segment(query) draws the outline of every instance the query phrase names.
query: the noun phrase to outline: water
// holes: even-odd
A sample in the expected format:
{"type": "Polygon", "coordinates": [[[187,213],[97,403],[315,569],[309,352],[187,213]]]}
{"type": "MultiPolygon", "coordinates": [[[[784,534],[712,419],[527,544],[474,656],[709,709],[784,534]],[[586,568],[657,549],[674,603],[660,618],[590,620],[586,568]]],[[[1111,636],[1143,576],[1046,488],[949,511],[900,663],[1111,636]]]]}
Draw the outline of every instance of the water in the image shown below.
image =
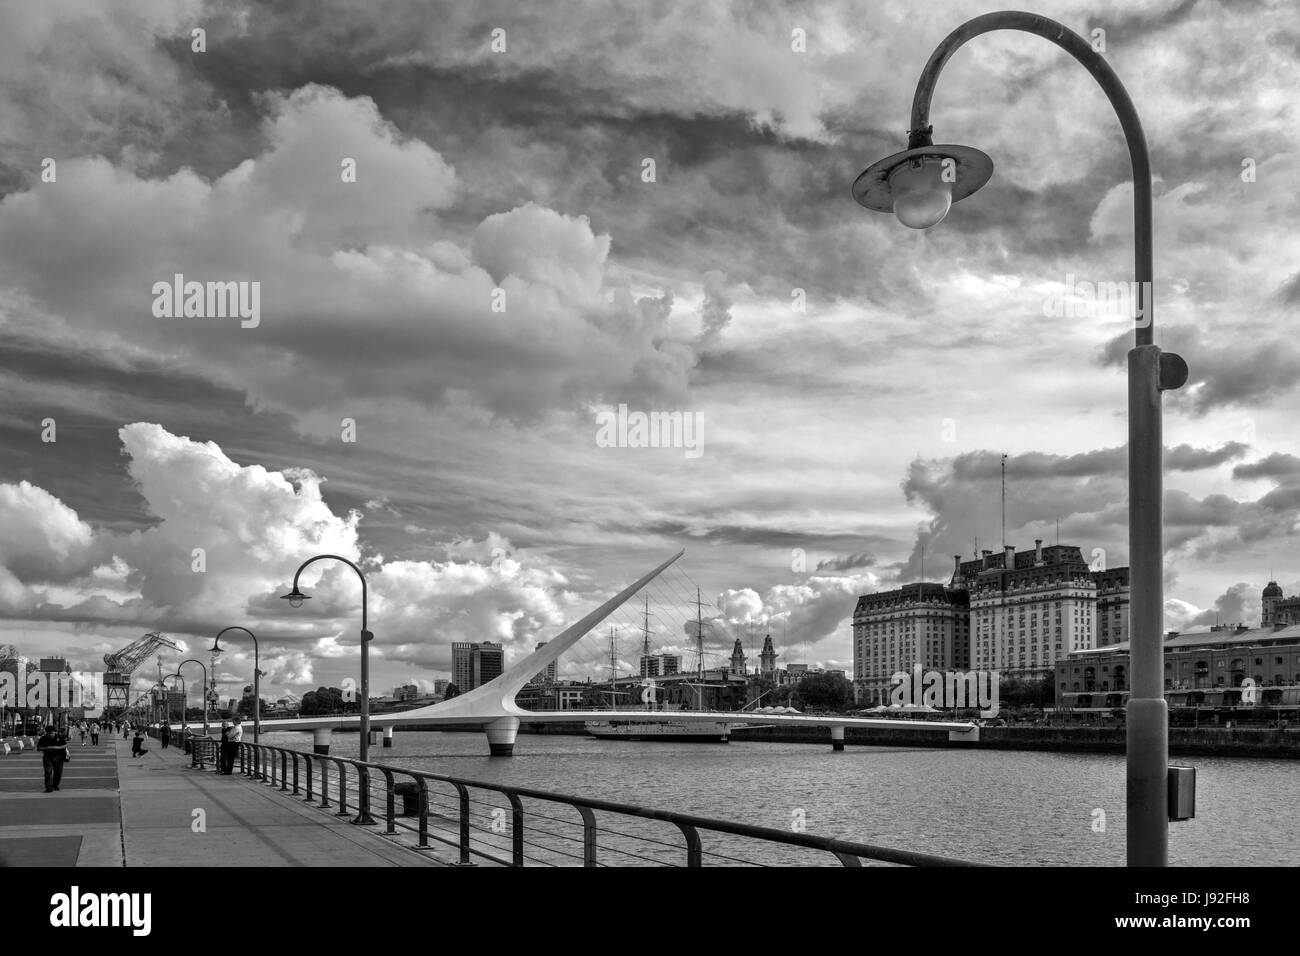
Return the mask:
{"type": "MultiPolygon", "coordinates": [[[[737,742],[721,745],[603,741],[577,736],[519,735],[514,758],[489,758],[483,733],[397,732],[393,749],[370,748],[372,761],[480,781],[510,784],[789,830],[802,820],[805,832],[995,865],[1124,865],[1124,756],[1118,755],[850,746],[837,754],[826,745],[737,742]]],[[[1300,865],[1300,817],[1290,809],[1300,763],[1275,759],[1178,757],[1174,763],[1197,767],[1197,818],[1170,825],[1170,862],[1175,865],[1300,865]]],[[[704,847],[767,863],[835,863],[828,855],[704,834],[704,847]]],[[[682,845],[673,826],[602,816],[601,825],[682,845]]],[[[525,804],[557,819],[537,826],[574,834],[577,814],[546,804],[525,804]]],[[[266,734],[263,742],[310,751],[310,735],[266,734]]],[[[357,756],[358,734],[335,734],[331,755],[357,756]]],[[[643,848],[629,842],[620,844],[658,858],[681,862],[679,851],[643,848]]],[[[603,862],[634,864],[638,860],[605,855],[603,862]]],[[[491,808],[481,804],[482,820],[488,821],[491,808]]]]}

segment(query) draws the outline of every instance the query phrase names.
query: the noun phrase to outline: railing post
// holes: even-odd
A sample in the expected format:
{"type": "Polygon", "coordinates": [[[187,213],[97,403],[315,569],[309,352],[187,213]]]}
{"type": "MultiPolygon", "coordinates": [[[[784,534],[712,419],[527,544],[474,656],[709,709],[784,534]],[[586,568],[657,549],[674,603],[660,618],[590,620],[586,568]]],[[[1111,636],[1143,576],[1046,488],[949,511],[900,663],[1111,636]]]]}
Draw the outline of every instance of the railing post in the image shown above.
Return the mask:
{"type": "Polygon", "coordinates": [[[522,803],[519,797],[513,793],[505,793],[512,807],[512,866],[517,867],[524,867],[523,849],[524,845],[524,813],[522,803]]]}
{"type": "Polygon", "coordinates": [[[246,753],[244,745],[241,743],[238,747],[238,755],[241,774],[246,774],[246,753]]]}
{"type": "Polygon", "coordinates": [[[298,795],[299,791],[299,754],[295,751],[290,752],[293,762],[292,785],[292,795],[298,795]]]}
{"type": "Polygon", "coordinates": [[[279,750],[280,756],[280,791],[288,791],[287,778],[287,761],[288,759],[287,752],[283,750],[279,750]]]}
{"type": "Polygon", "coordinates": [[[392,834],[396,833],[395,820],[395,806],[394,783],[392,771],[386,768],[380,768],[385,777],[387,790],[386,799],[386,834],[392,834]]]}
{"type": "Polygon", "coordinates": [[[306,793],[305,802],[309,803],[314,802],[313,786],[313,757],[305,754],[303,754],[306,776],[306,793]]]}
{"type": "Polygon", "coordinates": [[[470,864],[470,816],[468,788],[456,781],[453,785],[459,794],[459,864],[464,865],[470,864]]]}
{"type": "Polygon", "coordinates": [[[583,845],[584,867],[595,867],[597,863],[596,827],[594,814],[590,808],[579,806],[576,807],[583,820],[583,845]]]}
{"type": "Polygon", "coordinates": [[[698,831],[693,825],[675,821],[677,826],[685,838],[687,853],[687,867],[702,867],[702,848],[698,831]]]}
{"type": "Polygon", "coordinates": [[[424,777],[418,777],[417,782],[420,794],[419,807],[418,836],[418,846],[422,848],[428,848],[428,798],[427,783],[424,777]]]}
{"type": "Polygon", "coordinates": [[[335,758],[339,768],[338,783],[338,798],[339,808],[336,812],[335,816],[345,816],[349,815],[346,803],[346,765],[342,758],[335,758]]]}
{"type": "Polygon", "coordinates": [[[833,850],[832,852],[844,867],[861,868],[861,861],[859,857],[853,854],[833,850]]]}
{"type": "Polygon", "coordinates": [[[320,778],[320,790],[321,796],[319,804],[321,808],[328,809],[330,806],[328,799],[328,759],[322,756],[319,762],[320,778]]]}
{"type": "Polygon", "coordinates": [[[374,825],[375,821],[369,815],[370,781],[369,769],[363,762],[356,764],[359,778],[358,809],[358,815],[353,822],[362,825],[374,825]]]}

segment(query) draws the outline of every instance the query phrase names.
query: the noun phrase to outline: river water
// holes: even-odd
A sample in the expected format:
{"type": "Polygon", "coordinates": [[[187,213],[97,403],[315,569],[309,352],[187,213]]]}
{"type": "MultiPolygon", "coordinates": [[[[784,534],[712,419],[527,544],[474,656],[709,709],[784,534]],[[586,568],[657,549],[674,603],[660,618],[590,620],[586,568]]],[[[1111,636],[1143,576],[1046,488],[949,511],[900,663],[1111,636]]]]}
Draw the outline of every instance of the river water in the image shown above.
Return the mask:
{"type": "MultiPolygon", "coordinates": [[[[801,825],[806,832],[976,862],[1003,865],[1124,865],[1124,757],[1120,755],[850,746],[838,754],[825,745],[735,742],[723,745],[602,741],[576,736],[519,735],[513,758],[489,758],[482,733],[399,732],[392,749],[371,746],[371,761],[474,780],[510,784],[789,830],[801,825]]],[[[1172,762],[1197,768],[1196,819],[1170,825],[1170,860],[1173,865],[1300,865],[1300,814],[1294,812],[1300,762],[1276,759],[1181,757],[1172,762]]],[[[768,863],[835,863],[832,857],[746,841],[742,859],[768,863]]],[[[678,843],[675,828],[619,819],[601,824],[678,843]]],[[[309,734],[264,734],[265,743],[310,751],[309,734]]],[[[334,734],[331,754],[356,757],[357,734],[334,734]]],[[[705,835],[705,847],[730,851],[741,844],[705,835]]],[[[546,806],[554,832],[573,832],[559,824],[565,814],[546,806]]],[[[636,858],[606,857],[605,862],[635,865],[636,858]]]]}

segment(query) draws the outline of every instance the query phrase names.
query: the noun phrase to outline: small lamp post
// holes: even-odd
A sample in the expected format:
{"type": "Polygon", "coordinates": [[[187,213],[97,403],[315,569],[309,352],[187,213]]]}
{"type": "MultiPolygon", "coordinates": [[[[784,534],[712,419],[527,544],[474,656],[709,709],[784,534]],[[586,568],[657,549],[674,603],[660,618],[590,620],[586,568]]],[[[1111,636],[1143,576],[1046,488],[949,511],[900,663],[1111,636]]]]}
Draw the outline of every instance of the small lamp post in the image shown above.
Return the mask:
{"type": "Polygon", "coordinates": [[[197,659],[188,659],[177,665],[177,672],[179,675],[181,669],[185,664],[192,663],[197,664],[203,671],[203,685],[204,690],[203,695],[203,731],[206,738],[209,734],[209,722],[208,720],[209,708],[207,666],[197,659]]]}
{"type": "MultiPolygon", "coordinates": [[[[369,675],[368,648],[375,635],[368,630],[368,615],[367,602],[368,590],[365,576],[357,564],[339,555],[323,554],[308,559],[301,564],[294,575],[291,591],[281,597],[289,602],[290,607],[298,608],[311,597],[303,593],[298,586],[301,572],[315,562],[327,559],[339,561],[353,569],[361,581],[361,656],[360,671],[361,683],[359,756],[363,763],[368,761],[369,725],[369,675]]],[[[369,812],[369,793],[365,785],[359,788],[359,813],[352,823],[364,825],[375,825],[374,821],[369,812]]]]}
{"type": "Polygon", "coordinates": [[[260,652],[257,638],[250,630],[241,626],[229,626],[219,631],[214,639],[214,643],[210,651],[214,656],[224,652],[219,643],[220,637],[227,632],[233,630],[243,631],[253,640],[255,651],[254,676],[254,709],[253,718],[254,724],[253,737],[255,744],[260,738],[260,677],[262,673],[260,669],[260,652]]]}

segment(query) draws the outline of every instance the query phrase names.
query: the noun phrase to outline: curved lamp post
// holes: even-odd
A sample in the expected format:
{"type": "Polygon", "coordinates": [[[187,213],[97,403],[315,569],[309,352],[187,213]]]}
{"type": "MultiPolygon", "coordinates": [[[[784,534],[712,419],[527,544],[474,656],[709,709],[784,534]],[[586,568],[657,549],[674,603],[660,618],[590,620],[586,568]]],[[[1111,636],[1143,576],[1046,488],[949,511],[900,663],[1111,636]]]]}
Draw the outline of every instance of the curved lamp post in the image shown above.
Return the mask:
{"type": "Polygon", "coordinates": [[[1052,19],[1023,12],[1005,11],[979,16],[960,26],[938,45],[925,67],[915,89],[907,148],[868,167],[853,184],[854,200],[870,209],[894,213],[909,228],[928,228],[943,220],[951,204],[971,195],[990,179],[993,162],[979,150],[957,145],[934,145],[929,117],[931,99],[939,73],[954,52],[971,38],[996,30],[1018,30],[1049,39],[1074,57],[1096,79],[1117,113],[1127,144],[1133,170],[1136,286],[1135,345],[1128,354],[1129,443],[1130,647],[1131,691],[1127,709],[1127,861],[1130,866],[1167,866],[1168,812],[1167,802],[1168,718],[1163,692],[1162,481],[1162,446],[1161,391],[1181,388],[1189,373],[1184,359],[1154,346],[1152,305],[1153,249],[1150,158],[1140,120],[1129,96],[1113,70],[1085,39],[1052,19]]]}
{"type": "MultiPolygon", "coordinates": [[[[375,636],[368,630],[367,603],[368,588],[365,576],[357,564],[342,556],[331,554],[322,554],[310,558],[302,563],[295,573],[291,592],[281,596],[294,608],[301,607],[304,601],[311,598],[299,589],[298,583],[302,571],[315,562],[327,559],[337,560],[347,565],[355,571],[361,581],[361,647],[360,728],[359,757],[362,762],[368,762],[369,722],[369,679],[368,646],[375,636]]],[[[363,785],[359,790],[359,803],[358,816],[351,822],[370,826],[375,823],[369,812],[369,792],[363,785]]]]}
{"type": "Polygon", "coordinates": [[[179,674],[182,667],[188,663],[194,663],[199,665],[203,671],[203,729],[205,737],[209,735],[209,726],[208,717],[209,709],[208,686],[207,667],[200,661],[196,659],[188,659],[177,664],[177,674],[179,674]]]}
{"type": "MultiPolygon", "coordinates": [[[[187,687],[183,677],[179,671],[163,678],[164,686],[168,680],[176,679],[180,681],[183,697],[181,717],[182,729],[183,733],[187,725],[187,717],[186,713],[188,702],[188,698],[187,687]]],[[[170,719],[170,709],[168,705],[168,719],[170,719]]]]}
{"type": "Polygon", "coordinates": [[[233,630],[243,631],[253,640],[255,651],[254,678],[254,722],[253,739],[255,743],[259,741],[260,735],[260,677],[262,673],[260,669],[260,654],[257,638],[250,630],[241,626],[229,626],[218,632],[214,639],[214,645],[210,650],[214,655],[224,653],[219,644],[220,637],[227,632],[233,630]]]}

